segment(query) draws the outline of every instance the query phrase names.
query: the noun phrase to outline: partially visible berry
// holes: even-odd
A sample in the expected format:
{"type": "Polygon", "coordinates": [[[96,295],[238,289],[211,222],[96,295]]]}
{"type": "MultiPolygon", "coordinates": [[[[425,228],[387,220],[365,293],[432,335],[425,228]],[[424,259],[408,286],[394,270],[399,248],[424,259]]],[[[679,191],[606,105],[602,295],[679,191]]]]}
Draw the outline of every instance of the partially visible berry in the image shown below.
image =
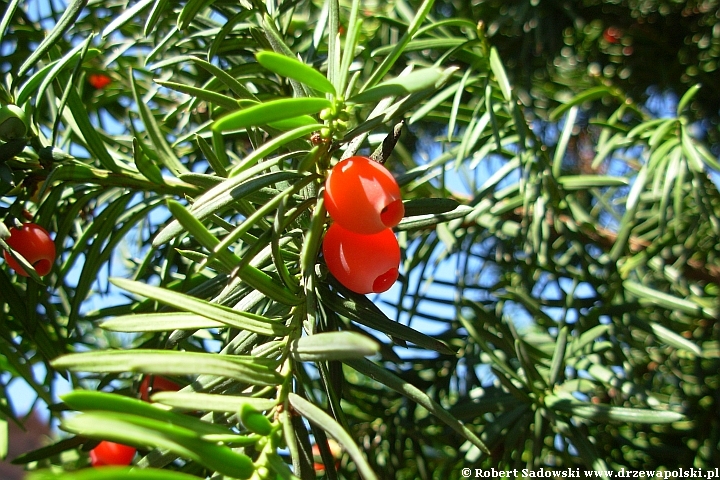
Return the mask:
{"type": "Polygon", "coordinates": [[[166,391],[176,391],[180,390],[181,386],[174,382],[165,378],[152,375],[146,375],[143,379],[140,386],[140,398],[144,401],[150,401],[150,396],[155,393],[166,391]]]}
{"type": "Polygon", "coordinates": [[[355,233],[344,228],[335,222],[328,230],[323,241],[323,254],[330,272],[339,282],[352,291],[362,294],[383,292],[389,289],[397,279],[399,275],[400,251],[398,243],[391,229],[385,229],[378,233],[367,235],[355,233]]]}
{"type": "Polygon", "coordinates": [[[90,451],[90,455],[92,466],[97,467],[101,466],[114,465],[122,466],[131,464],[136,452],[136,448],[118,443],[107,441],[101,441],[97,446],[90,451]]]}
{"type": "Polygon", "coordinates": [[[96,89],[103,89],[112,83],[111,77],[105,74],[101,73],[92,73],[88,75],[88,83],[96,89]]]}
{"type": "MultiPolygon", "coordinates": [[[[39,276],[47,275],[51,270],[56,256],[56,250],[55,245],[49,234],[45,229],[34,223],[25,223],[20,230],[14,227],[10,228],[10,237],[6,239],[6,243],[23,256],[35,269],[39,276]]],[[[6,250],[3,255],[9,267],[16,271],[21,276],[29,276],[29,274],[6,250]]]]}
{"type": "Polygon", "coordinates": [[[360,234],[373,234],[397,225],[405,213],[398,184],[390,172],[383,166],[366,157],[354,156],[341,161],[331,169],[326,181],[324,198],[328,213],[336,222],[346,229],[360,234]]]}

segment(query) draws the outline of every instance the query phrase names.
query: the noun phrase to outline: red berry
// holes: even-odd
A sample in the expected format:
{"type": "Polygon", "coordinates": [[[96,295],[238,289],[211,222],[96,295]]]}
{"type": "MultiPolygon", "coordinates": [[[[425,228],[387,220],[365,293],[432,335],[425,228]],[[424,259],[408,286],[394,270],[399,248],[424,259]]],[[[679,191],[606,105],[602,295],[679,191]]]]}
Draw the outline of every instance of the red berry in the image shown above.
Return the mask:
{"type": "Polygon", "coordinates": [[[165,391],[176,391],[180,390],[181,386],[174,382],[164,378],[151,375],[147,375],[143,379],[140,386],[140,398],[144,401],[150,401],[149,399],[152,394],[165,391]]]}
{"type": "MultiPolygon", "coordinates": [[[[32,264],[38,274],[41,276],[47,275],[51,270],[55,260],[56,252],[55,245],[48,232],[43,228],[38,225],[31,223],[25,223],[20,230],[14,227],[9,229],[11,234],[9,238],[5,242],[32,264]]],[[[9,267],[13,269],[21,276],[30,276],[6,251],[2,253],[9,267]]]]}
{"type": "Polygon", "coordinates": [[[111,77],[105,74],[99,73],[92,73],[88,75],[88,81],[94,88],[99,89],[103,89],[109,85],[112,81],[111,77]]]}
{"type": "MultiPolygon", "coordinates": [[[[315,472],[320,473],[325,472],[325,466],[322,459],[319,446],[316,444],[312,445],[313,463],[314,468],[315,472]]],[[[336,470],[340,468],[340,460],[342,456],[342,450],[338,443],[332,439],[328,438],[328,446],[332,455],[335,460],[335,468],[336,470]]]]}
{"type": "Polygon", "coordinates": [[[398,243],[391,229],[386,229],[377,234],[365,235],[352,232],[335,223],[330,226],[323,241],[323,254],[328,267],[333,276],[348,289],[360,294],[379,293],[388,290],[397,279],[399,274],[400,251],[398,243]]]}
{"type": "Polygon", "coordinates": [[[92,466],[96,467],[110,465],[129,465],[132,461],[136,452],[136,448],[113,442],[107,441],[101,441],[97,446],[90,451],[90,455],[92,466]]]}
{"type": "Polygon", "coordinates": [[[363,234],[373,234],[398,225],[404,214],[404,207],[402,203],[399,186],[389,171],[384,167],[366,157],[354,156],[339,162],[330,172],[326,181],[324,198],[328,213],[336,222],[346,229],[363,234]]]}
{"type": "Polygon", "coordinates": [[[603,37],[606,42],[613,44],[618,43],[622,37],[622,30],[616,27],[612,26],[605,29],[603,33],[603,37]]]}

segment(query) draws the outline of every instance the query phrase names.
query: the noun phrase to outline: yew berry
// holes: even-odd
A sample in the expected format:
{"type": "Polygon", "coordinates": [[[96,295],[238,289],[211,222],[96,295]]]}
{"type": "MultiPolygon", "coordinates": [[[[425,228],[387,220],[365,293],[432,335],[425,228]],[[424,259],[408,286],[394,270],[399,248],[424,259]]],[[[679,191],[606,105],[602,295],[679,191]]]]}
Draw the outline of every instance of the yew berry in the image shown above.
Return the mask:
{"type": "MultiPolygon", "coordinates": [[[[41,276],[47,275],[51,270],[55,259],[56,252],[55,245],[48,232],[43,228],[38,225],[31,223],[25,223],[20,230],[14,227],[10,228],[10,236],[5,242],[32,264],[38,274],[41,276]]],[[[19,263],[14,260],[6,250],[3,255],[9,267],[13,269],[21,276],[30,276],[19,263]]]]}
{"type": "Polygon", "coordinates": [[[374,234],[397,225],[405,214],[399,187],[392,175],[384,166],[365,157],[355,156],[341,161],[331,169],[326,181],[324,198],[327,210],[334,221],[346,229],[360,234],[374,234]]]}
{"type": "Polygon", "coordinates": [[[92,73],[88,75],[88,81],[94,88],[99,89],[103,89],[109,85],[112,81],[111,77],[105,74],[101,73],[92,73]]]}
{"type": "MultiPolygon", "coordinates": [[[[315,472],[320,473],[325,472],[325,466],[322,459],[320,449],[318,444],[312,445],[313,463],[314,468],[315,472]]],[[[328,446],[332,455],[335,460],[335,468],[336,470],[340,468],[340,462],[342,455],[342,450],[340,446],[337,442],[332,439],[328,439],[328,446]]]]}
{"type": "Polygon", "coordinates": [[[622,30],[617,27],[612,26],[605,29],[603,33],[603,37],[606,42],[613,44],[618,43],[622,37],[622,30]]]}
{"type": "Polygon", "coordinates": [[[388,290],[397,279],[399,274],[400,251],[398,243],[391,229],[387,228],[379,233],[368,235],[359,234],[348,230],[334,222],[328,230],[323,241],[323,254],[328,267],[333,276],[348,289],[360,294],[375,293],[380,293],[388,290]]]}
{"type": "Polygon", "coordinates": [[[151,395],[155,393],[166,391],[176,391],[180,390],[181,386],[173,381],[164,378],[151,375],[147,375],[143,379],[140,386],[140,398],[144,401],[149,401],[151,395]]]}
{"type": "Polygon", "coordinates": [[[101,441],[97,446],[90,451],[91,464],[95,467],[110,465],[129,465],[132,461],[136,452],[136,448],[118,443],[107,441],[101,441]]]}

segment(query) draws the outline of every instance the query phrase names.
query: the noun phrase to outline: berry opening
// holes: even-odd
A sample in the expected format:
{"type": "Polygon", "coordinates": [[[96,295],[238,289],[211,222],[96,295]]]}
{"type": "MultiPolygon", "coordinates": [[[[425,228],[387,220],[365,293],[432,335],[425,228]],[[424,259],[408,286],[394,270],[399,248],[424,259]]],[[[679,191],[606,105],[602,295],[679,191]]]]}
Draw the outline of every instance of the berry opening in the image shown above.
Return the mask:
{"type": "Polygon", "coordinates": [[[373,283],[373,293],[381,293],[389,289],[394,283],[398,279],[399,272],[397,268],[392,268],[383,274],[377,277],[373,283]]]}
{"type": "Polygon", "coordinates": [[[381,220],[386,227],[391,228],[395,226],[400,222],[404,215],[404,206],[401,199],[397,199],[386,206],[381,210],[380,215],[381,220]]]}
{"type": "Polygon", "coordinates": [[[52,262],[46,259],[42,259],[34,263],[33,266],[39,276],[45,276],[51,271],[52,267],[52,262]]]}

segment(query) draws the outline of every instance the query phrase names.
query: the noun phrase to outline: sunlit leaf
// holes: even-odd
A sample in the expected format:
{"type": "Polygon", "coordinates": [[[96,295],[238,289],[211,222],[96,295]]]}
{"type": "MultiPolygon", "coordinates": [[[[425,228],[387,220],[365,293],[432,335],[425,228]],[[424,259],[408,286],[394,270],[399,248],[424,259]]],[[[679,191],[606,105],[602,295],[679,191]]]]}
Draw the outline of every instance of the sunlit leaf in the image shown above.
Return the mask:
{"type": "Polygon", "coordinates": [[[274,100],[251,106],[245,109],[229,114],[214,122],[212,129],[218,132],[223,132],[242,129],[253,126],[259,126],[299,116],[319,113],[322,109],[331,107],[330,101],[322,98],[291,98],[274,100]]]}
{"type": "Polygon", "coordinates": [[[75,472],[61,473],[41,470],[29,473],[26,478],[28,480],[122,480],[126,479],[131,480],[192,480],[198,477],[175,471],[155,469],[144,469],[140,470],[129,467],[113,467],[112,466],[99,469],[88,469],[75,472]]]}
{"type": "Polygon", "coordinates": [[[496,48],[492,48],[490,51],[490,66],[506,101],[510,101],[512,97],[510,84],[506,73],[496,48]]]}
{"type": "Polygon", "coordinates": [[[97,391],[85,391],[77,390],[64,394],[61,398],[64,404],[73,410],[82,411],[98,411],[122,413],[126,413],[161,421],[186,428],[195,432],[199,435],[209,435],[214,434],[219,435],[232,433],[229,429],[223,426],[202,421],[193,417],[165,410],[158,406],[138,399],[97,391]]]}
{"type": "Polygon", "coordinates": [[[123,279],[117,278],[112,281],[120,288],[134,293],[172,306],[190,313],[196,314],[223,324],[265,335],[275,336],[285,334],[288,330],[286,326],[276,319],[267,318],[260,315],[239,311],[220,305],[215,305],[200,299],[169,290],[123,279]]]}
{"type": "Polygon", "coordinates": [[[290,346],[290,352],[297,361],[316,361],[343,360],[353,358],[360,358],[377,354],[380,346],[373,340],[356,332],[326,332],[302,337],[292,342],[290,346]]]}
{"type": "Polygon", "coordinates": [[[284,55],[269,51],[264,51],[256,54],[257,61],[266,68],[283,77],[287,77],[292,78],[321,92],[335,94],[335,89],[330,81],[316,70],[294,58],[284,55]]]}
{"type": "Polygon", "coordinates": [[[181,163],[176,154],[170,146],[163,132],[152,111],[141,97],[137,84],[133,76],[131,84],[134,97],[139,109],[140,115],[150,140],[156,151],[161,162],[172,172],[177,175],[188,171],[187,167],[181,163]]]}
{"type": "Polygon", "coordinates": [[[219,356],[215,354],[161,350],[119,350],[115,351],[99,351],[65,355],[53,360],[53,367],[60,369],[68,369],[74,371],[101,372],[130,372],[165,375],[205,374],[231,378],[251,384],[274,385],[280,382],[280,377],[275,371],[251,358],[240,358],[236,356],[219,356]]]}
{"type": "Polygon", "coordinates": [[[274,400],[260,398],[226,395],[207,394],[201,393],[169,392],[161,392],[153,394],[151,398],[155,402],[185,410],[202,410],[222,412],[230,412],[235,413],[239,411],[242,405],[248,404],[258,411],[268,410],[274,407],[278,403],[274,400]]]}
{"type": "Polygon", "coordinates": [[[590,419],[601,422],[613,421],[618,422],[659,424],[666,423],[670,423],[682,420],[684,416],[678,413],[670,411],[661,411],[638,408],[630,408],[589,403],[579,401],[568,396],[560,396],[550,395],[545,398],[546,405],[551,408],[584,418],[590,419]]]}
{"type": "Polygon", "coordinates": [[[135,314],[115,317],[100,324],[102,328],[109,330],[123,332],[171,331],[178,329],[186,329],[190,330],[195,329],[224,327],[226,324],[200,316],[196,314],[182,313],[152,313],[150,314],[135,314]]]}
{"type": "Polygon", "coordinates": [[[383,98],[393,96],[404,96],[414,92],[438,86],[437,83],[447,76],[448,72],[442,70],[437,68],[427,68],[414,71],[406,75],[385,81],[358,94],[349,98],[347,103],[375,103],[383,98]]]}
{"type": "Polygon", "coordinates": [[[568,110],[577,105],[581,105],[586,102],[602,98],[609,95],[612,96],[616,93],[606,86],[598,86],[587,90],[575,96],[569,101],[564,103],[552,111],[550,115],[551,119],[556,121],[568,110]]]}
{"type": "Polygon", "coordinates": [[[243,454],[237,453],[226,446],[203,441],[191,430],[160,421],[127,414],[100,412],[87,413],[64,419],[61,425],[63,429],[92,438],[105,439],[119,443],[149,447],[157,447],[169,450],[176,454],[192,460],[231,477],[246,479],[252,475],[254,467],[250,458],[243,454]]]}

